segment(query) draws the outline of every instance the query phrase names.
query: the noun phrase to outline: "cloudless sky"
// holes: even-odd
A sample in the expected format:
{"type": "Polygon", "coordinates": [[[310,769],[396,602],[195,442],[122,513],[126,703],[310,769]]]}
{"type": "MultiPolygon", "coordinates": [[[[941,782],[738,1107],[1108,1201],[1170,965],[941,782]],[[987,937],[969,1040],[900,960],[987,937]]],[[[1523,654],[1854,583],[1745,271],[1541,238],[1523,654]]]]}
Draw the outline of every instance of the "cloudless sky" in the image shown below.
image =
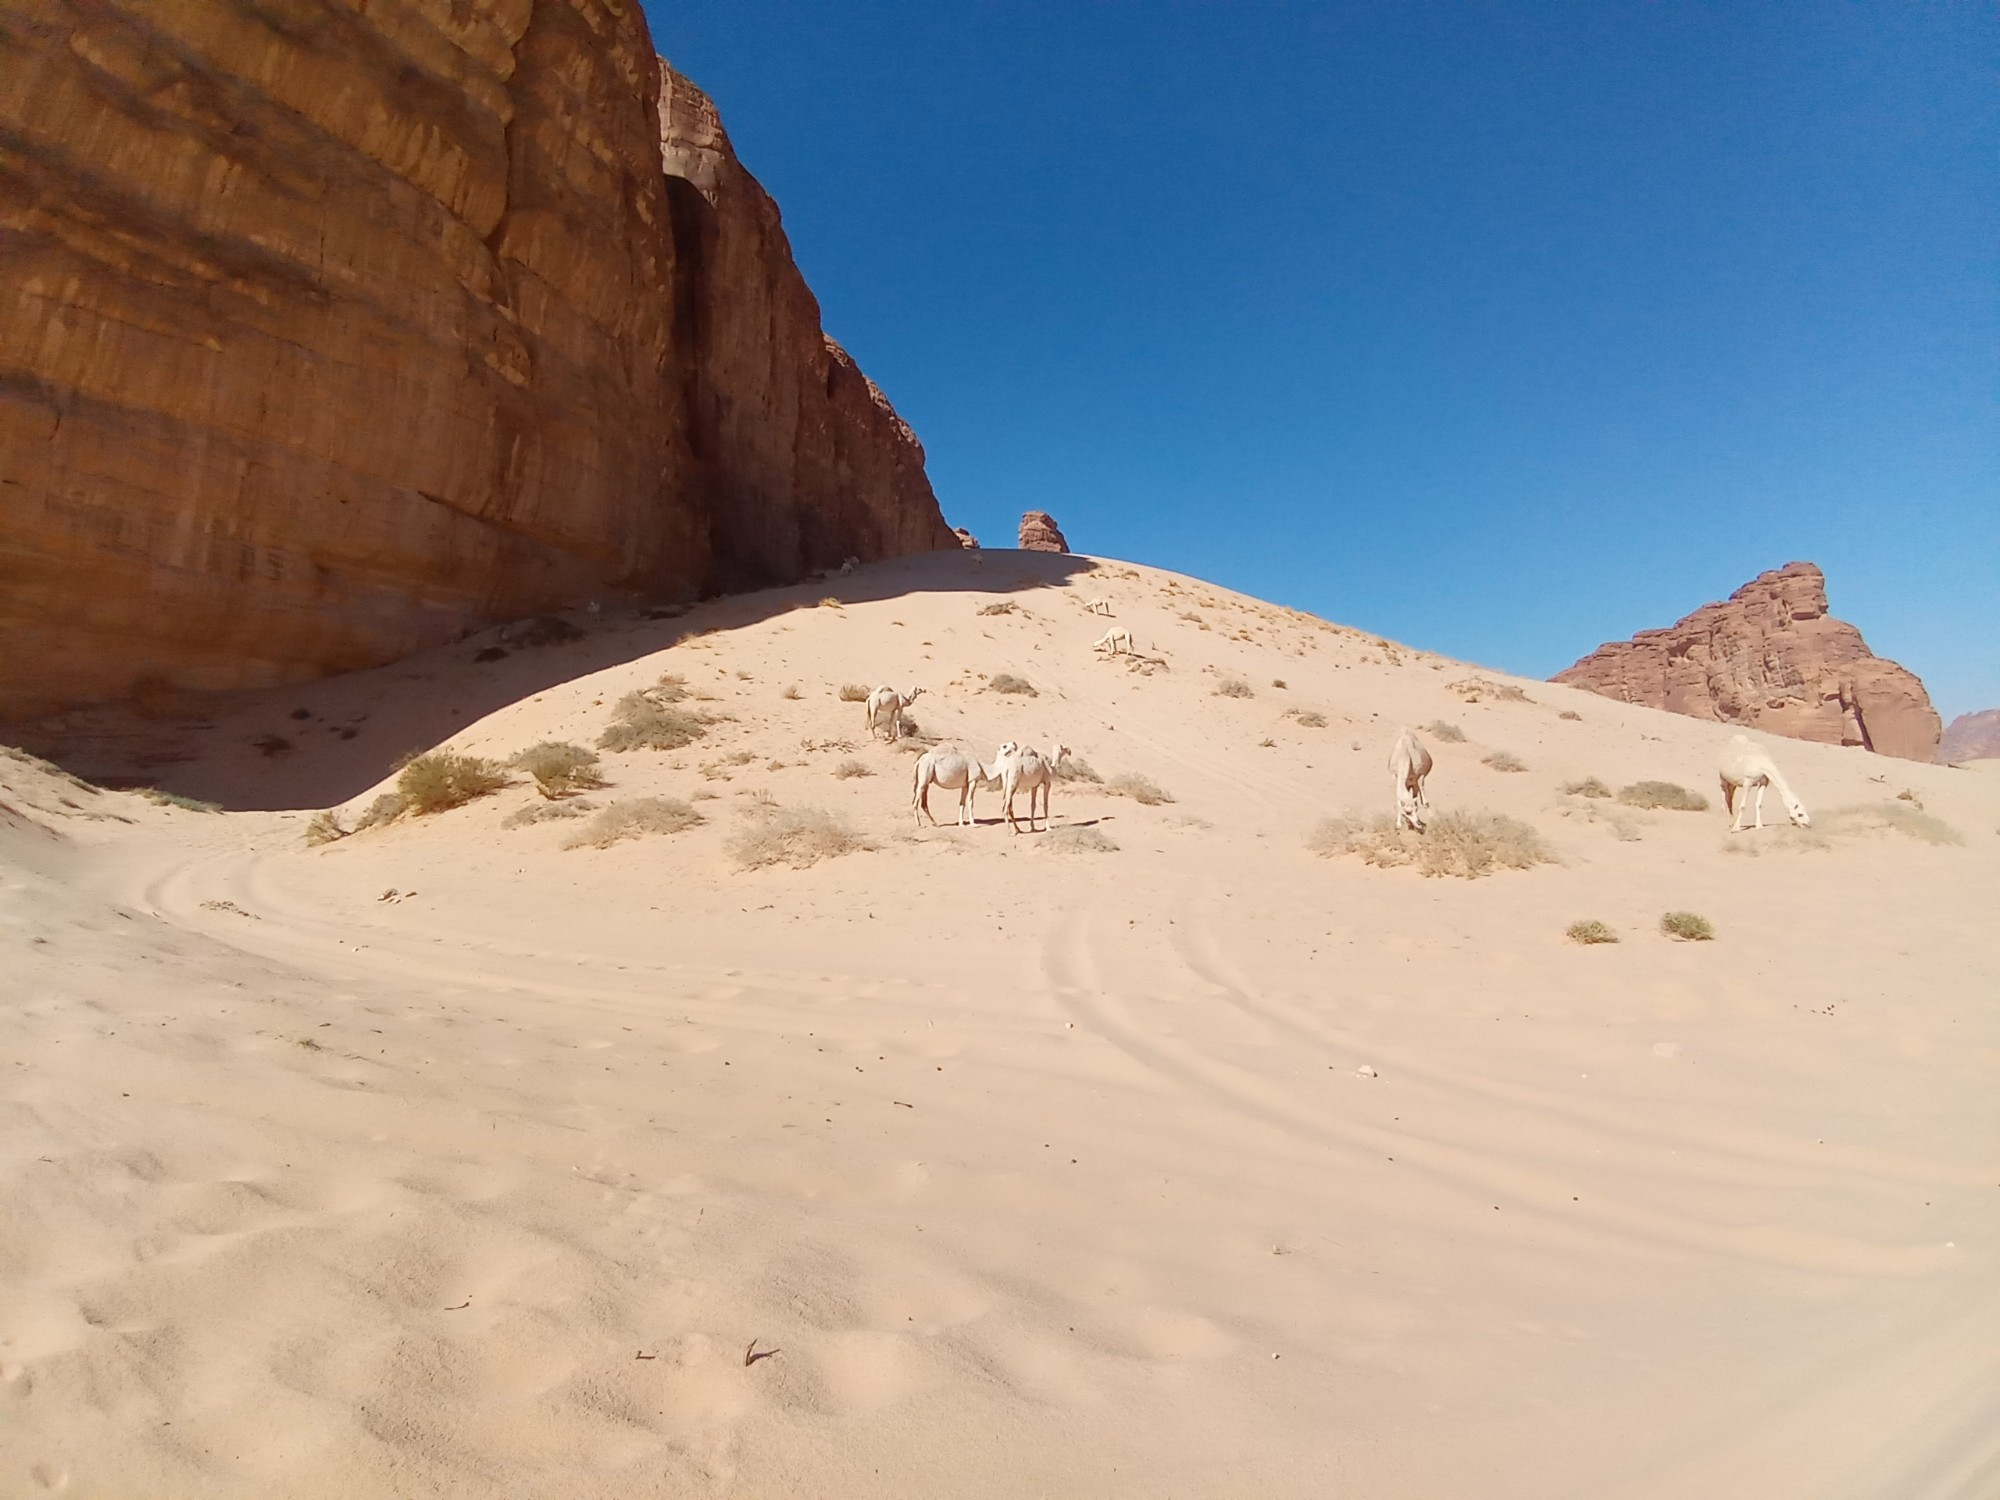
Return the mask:
{"type": "Polygon", "coordinates": [[[1788,559],[1825,567],[1834,612],[1925,679],[1945,716],[2000,704],[2000,191],[2000,11],[1984,0],[1380,3],[645,0],[657,47],[715,98],[741,158],[774,195],[826,322],[919,433],[945,514],[992,545],[1011,545],[1023,509],[1053,511],[1076,549],[1165,566],[1455,656],[1544,677],[1606,640],[1671,621],[1788,559]]]}

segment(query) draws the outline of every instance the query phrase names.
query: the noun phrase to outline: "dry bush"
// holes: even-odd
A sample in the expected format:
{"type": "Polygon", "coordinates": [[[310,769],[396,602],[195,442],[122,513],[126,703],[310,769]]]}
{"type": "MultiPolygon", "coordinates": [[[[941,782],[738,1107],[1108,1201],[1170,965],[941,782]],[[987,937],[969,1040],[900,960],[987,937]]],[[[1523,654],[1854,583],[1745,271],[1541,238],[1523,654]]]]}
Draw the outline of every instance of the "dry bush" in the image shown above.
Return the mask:
{"type": "Polygon", "coordinates": [[[842,608],[842,601],[834,596],[825,596],[818,601],[819,607],[837,609],[842,608]]]}
{"type": "Polygon", "coordinates": [[[1148,806],[1174,803],[1176,798],[1145,776],[1129,772],[1120,774],[1104,785],[1104,790],[1110,794],[1130,798],[1148,806]]]}
{"type": "Polygon", "coordinates": [[[1287,683],[1285,679],[1279,678],[1273,678],[1271,685],[1274,689],[1283,690],[1287,690],[1287,683]]]}
{"type": "Polygon", "coordinates": [[[408,810],[402,797],[395,792],[379,794],[362,813],[355,823],[354,833],[392,822],[408,810]]]}
{"type": "Polygon", "coordinates": [[[220,804],[200,800],[180,794],[153,788],[142,788],[139,793],[148,800],[160,805],[198,813],[217,813],[221,811],[220,804]]]}
{"type": "Polygon", "coordinates": [[[526,804],[503,818],[501,825],[503,829],[516,829],[537,824],[545,821],[581,818],[597,808],[597,804],[584,797],[561,801],[539,801],[526,804]]]}
{"type": "Polygon", "coordinates": [[[1014,601],[1002,601],[984,605],[978,609],[977,614],[981,616],[990,616],[1014,613],[1019,609],[1014,601]]]}
{"type": "Polygon", "coordinates": [[[1620,940],[1614,930],[1602,921],[1592,919],[1575,922],[1566,930],[1566,935],[1571,941],[1584,945],[1616,943],[1620,940]]]}
{"type": "Polygon", "coordinates": [[[1326,727],[1328,721],[1323,713],[1317,711],[1310,710],[1299,713],[1295,716],[1297,723],[1303,727],[1314,728],[1321,728],[1326,727]]]}
{"type": "Polygon", "coordinates": [[[1444,743],[1463,743],[1466,739],[1465,733],[1456,725],[1438,719],[1425,726],[1426,731],[1435,739],[1444,743]]]}
{"type": "Polygon", "coordinates": [[[1254,692],[1248,684],[1239,679],[1225,678],[1218,681],[1213,690],[1213,695],[1241,699],[1247,699],[1254,696],[1254,692]]]}
{"type": "Polygon", "coordinates": [[[676,798],[655,796],[615,801],[595,815],[587,825],[563,843],[565,848],[607,848],[620,841],[658,834],[676,833],[698,825],[704,821],[703,817],[686,802],[676,798]]]}
{"type": "Polygon", "coordinates": [[[670,703],[678,702],[688,696],[684,675],[674,672],[662,673],[653,688],[646,690],[648,696],[658,701],[670,703]]]}
{"type": "MultiPolygon", "coordinates": [[[[598,737],[597,748],[614,752],[623,752],[641,749],[670,750],[685,747],[708,732],[706,723],[695,714],[660,700],[667,689],[629,692],[617,704],[612,722],[598,737]]],[[[676,686],[672,691],[678,696],[685,692],[676,686]]]]}
{"type": "Polygon", "coordinates": [[[314,815],[307,825],[304,836],[307,845],[316,847],[337,841],[348,836],[350,832],[340,821],[336,813],[331,810],[322,810],[314,815]]]}
{"type": "Polygon", "coordinates": [[[1581,780],[1565,783],[1561,788],[1562,793],[1592,799],[1610,799],[1613,795],[1611,788],[1597,777],[1589,777],[1581,780]]]}
{"type": "Polygon", "coordinates": [[[1561,720],[1577,721],[1581,721],[1582,717],[1581,714],[1573,710],[1566,709],[1561,711],[1558,716],[1561,720]]]}
{"type": "Polygon", "coordinates": [[[1511,752],[1504,750],[1496,750],[1483,758],[1483,763],[1496,771],[1511,773],[1526,772],[1527,765],[1511,752]]]}
{"type": "Polygon", "coordinates": [[[1396,830],[1394,818],[1384,814],[1367,820],[1351,817],[1322,819],[1308,840],[1308,847],[1322,855],[1353,854],[1376,866],[1413,865],[1425,877],[1452,876],[1479,878],[1498,868],[1525,869],[1539,863],[1555,863],[1555,857],[1536,830],[1522,821],[1499,814],[1452,812],[1434,816],[1423,833],[1396,830]]]}
{"type": "Polygon", "coordinates": [[[1862,835],[1880,833],[1896,833],[1934,845],[1962,845],[1965,839],[1958,831],[1939,819],[1906,802],[1885,801],[1833,809],[1817,818],[1817,827],[1828,835],[1862,835]]]}
{"type": "Polygon", "coordinates": [[[575,743],[544,741],[517,753],[507,762],[511,768],[523,771],[532,777],[546,797],[557,798],[604,786],[597,753],[575,743]]]}
{"type": "Polygon", "coordinates": [[[786,688],[781,695],[784,699],[792,701],[800,700],[803,695],[798,685],[791,685],[786,688]]]}
{"type": "Polygon", "coordinates": [[[1528,702],[1532,701],[1523,689],[1513,684],[1498,684],[1494,690],[1494,696],[1501,701],[1528,702]]]}
{"type": "Polygon", "coordinates": [[[872,691],[864,685],[850,683],[842,685],[838,693],[839,700],[845,702],[867,703],[872,691]]]}
{"type": "Polygon", "coordinates": [[[1697,812],[1708,811],[1709,803],[1706,797],[1675,784],[1662,781],[1648,780],[1629,785],[1619,790],[1617,800],[1624,805],[1642,809],[1658,809],[1697,812]]]}
{"type": "Polygon", "coordinates": [[[1663,915],[1659,926],[1664,934],[1681,941],[1708,941],[1714,938],[1714,927],[1706,918],[1692,912],[1674,911],[1663,915]]]}
{"type": "Polygon", "coordinates": [[[874,773],[871,768],[858,759],[848,758],[837,764],[832,773],[837,779],[849,779],[872,776],[874,773]]]}
{"type": "Polygon", "coordinates": [[[1032,696],[1038,696],[1038,692],[1027,680],[1009,673],[998,673],[989,680],[988,686],[991,691],[1004,694],[1032,696]]]}
{"type": "Polygon", "coordinates": [[[728,851],[742,869],[781,864],[804,868],[823,858],[835,857],[870,847],[841,817],[817,808],[783,808],[762,798],[745,809],[744,821],[728,842],[728,851]]]}
{"type": "Polygon", "coordinates": [[[1073,755],[1064,759],[1056,769],[1056,775],[1059,780],[1082,782],[1102,785],[1103,777],[1081,758],[1073,755]]]}
{"type": "Polygon", "coordinates": [[[1093,826],[1066,826],[1049,829],[1039,843],[1039,847],[1056,852],[1071,853],[1100,853],[1117,852],[1120,846],[1093,826]]]}
{"type": "Polygon", "coordinates": [[[406,810],[423,816],[454,808],[496,791],[510,784],[502,766],[493,761],[448,750],[437,750],[414,758],[402,767],[397,780],[397,793],[406,810]]]}

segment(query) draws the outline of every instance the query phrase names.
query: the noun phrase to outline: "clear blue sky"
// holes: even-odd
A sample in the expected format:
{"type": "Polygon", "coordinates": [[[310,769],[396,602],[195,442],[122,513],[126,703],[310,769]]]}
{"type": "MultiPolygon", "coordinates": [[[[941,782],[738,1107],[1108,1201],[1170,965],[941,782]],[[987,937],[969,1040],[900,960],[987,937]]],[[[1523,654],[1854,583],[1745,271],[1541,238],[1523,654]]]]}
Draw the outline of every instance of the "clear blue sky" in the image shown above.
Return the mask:
{"type": "Polygon", "coordinates": [[[1767,568],[1800,557],[1826,568],[1835,612],[1925,678],[1945,714],[2000,704],[2000,261],[1999,10],[1984,1],[1640,3],[975,3],[971,0],[646,0],[658,48],[714,95],[742,158],[774,194],[826,321],[919,432],[947,516],[1001,546],[1027,507],[1054,512],[1077,549],[1158,564],[1495,667],[1546,676],[1607,638],[1667,623],[1767,568]]]}

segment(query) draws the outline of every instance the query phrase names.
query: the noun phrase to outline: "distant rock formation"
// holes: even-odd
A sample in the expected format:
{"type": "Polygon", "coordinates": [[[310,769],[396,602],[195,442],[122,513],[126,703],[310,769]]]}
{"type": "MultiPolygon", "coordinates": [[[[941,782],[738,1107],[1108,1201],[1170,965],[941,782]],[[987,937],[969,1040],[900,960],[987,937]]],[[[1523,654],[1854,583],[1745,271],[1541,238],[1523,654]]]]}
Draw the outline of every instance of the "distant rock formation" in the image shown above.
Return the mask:
{"type": "Polygon", "coordinates": [[[1937,750],[1936,759],[1939,763],[1951,763],[1990,758],[2000,758],[2000,709],[1990,709],[1957,716],[1945,729],[1937,750]]]}
{"type": "Polygon", "coordinates": [[[968,550],[981,550],[981,545],[978,538],[965,528],[952,528],[962,548],[968,550]]]}
{"type": "Polygon", "coordinates": [[[1020,549],[1056,553],[1067,553],[1069,549],[1066,539],[1052,516],[1045,512],[1032,511],[1024,513],[1020,523],[1018,545],[1020,549]]]}
{"type": "Polygon", "coordinates": [[[0,13],[0,632],[0,717],[20,718],[145,689],[217,689],[289,681],[381,662],[479,626],[617,592],[665,598],[798,578],[817,568],[951,546],[912,433],[821,326],[770,199],[735,159],[707,98],[657,61],[641,9],[625,0],[408,0],[366,7],[341,0],[220,0],[144,7],[82,0],[15,0],[0,13]]]}
{"type": "Polygon", "coordinates": [[[1667,629],[1642,631],[1631,640],[1607,643],[1552,679],[1617,699],[1811,741],[1862,746],[1892,756],[1929,762],[1937,751],[1941,722],[1920,680],[1898,664],[1872,655],[1856,628],[1830,616],[1822,571],[1811,563],[1794,562],[1754,578],[1723,602],[1705,605],[1667,629]]]}

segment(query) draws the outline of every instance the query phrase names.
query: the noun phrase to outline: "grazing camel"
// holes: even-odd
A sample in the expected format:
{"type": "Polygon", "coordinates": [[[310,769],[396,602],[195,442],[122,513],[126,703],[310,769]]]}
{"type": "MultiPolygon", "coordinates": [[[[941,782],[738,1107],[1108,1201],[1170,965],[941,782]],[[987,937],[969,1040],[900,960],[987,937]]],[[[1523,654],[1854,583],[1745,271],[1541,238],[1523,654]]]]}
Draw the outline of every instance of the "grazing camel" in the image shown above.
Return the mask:
{"type": "Polygon", "coordinates": [[[1122,654],[1136,654],[1132,632],[1128,628],[1112,627],[1092,646],[1093,651],[1108,652],[1113,655],[1122,654]]]}
{"type": "Polygon", "coordinates": [[[1109,617],[1113,614],[1109,600],[1099,595],[1083,602],[1083,611],[1109,617]]]}
{"type": "Polygon", "coordinates": [[[1397,805],[1396,828],[1399,832],[1406,828],[1420,832],[1427,826],[1430,808],[1425,793],[1425,782],[1433,767],[1432,756],[1413,731],[1406,728],[1401,731],[1390,756],[1389,765],[1395,785],[1397,805]]]}
{"type": "Polygon", "coordinates": [[[871,737],[884,737],[892,743],[901,738],[904,730],[903,712],[926,690],[919,686],[913,686],[905,691],[899,691],[893,687],[883,686],[871,693],[866,701],[866,714],[871,737]],[[882,733],[886,721],[887,733],[882,733]]]}
{"type": "Polygon", "coordinates": [[[1766,787],[1775,789],[1784,804],[1791,822],[1801,828],[1810,827],[1810,819],[1806,809],[1786,783],[1767,750],[1745,735],[1735,734],[1724,746],[1718,765],[1725,809],[1731,813],[1730,832],[1749,831],[1742,824],[1743,813],[1752,800],[1748,793],[1754,788],[1754,829],[1762,829],[1761,807],[1766,787]]]}
{"type": "Polygon", "coordinates": [[[1029,832],[1035,832],[1036,795],[1039,790],[1044,824],[1050,820],[1050,792],[1060,766],[1071,753],[1066,745],[1057,743],[1044,753],[1032,747],[1015,747],[997,759],[992,771],[999,777],[1006,806],[1006,815],[1011,831],[1020,832],[1014,811],[1014,796],[1022,789],[1029,793],[1029,832]]]}
{"type": "Polygon", "coordinates": [[[959,793],[958,826],[976,825],[976,812],[973,803],[977,791],[1001,788],[1001,780],[976,759],[953,746],[940,746],[927,751],[917,760],[913,780],[913,819],[920,829],[925,816],[937,827],[937,820],[928,807],[928,791],[933,785],[959,793]]]}

